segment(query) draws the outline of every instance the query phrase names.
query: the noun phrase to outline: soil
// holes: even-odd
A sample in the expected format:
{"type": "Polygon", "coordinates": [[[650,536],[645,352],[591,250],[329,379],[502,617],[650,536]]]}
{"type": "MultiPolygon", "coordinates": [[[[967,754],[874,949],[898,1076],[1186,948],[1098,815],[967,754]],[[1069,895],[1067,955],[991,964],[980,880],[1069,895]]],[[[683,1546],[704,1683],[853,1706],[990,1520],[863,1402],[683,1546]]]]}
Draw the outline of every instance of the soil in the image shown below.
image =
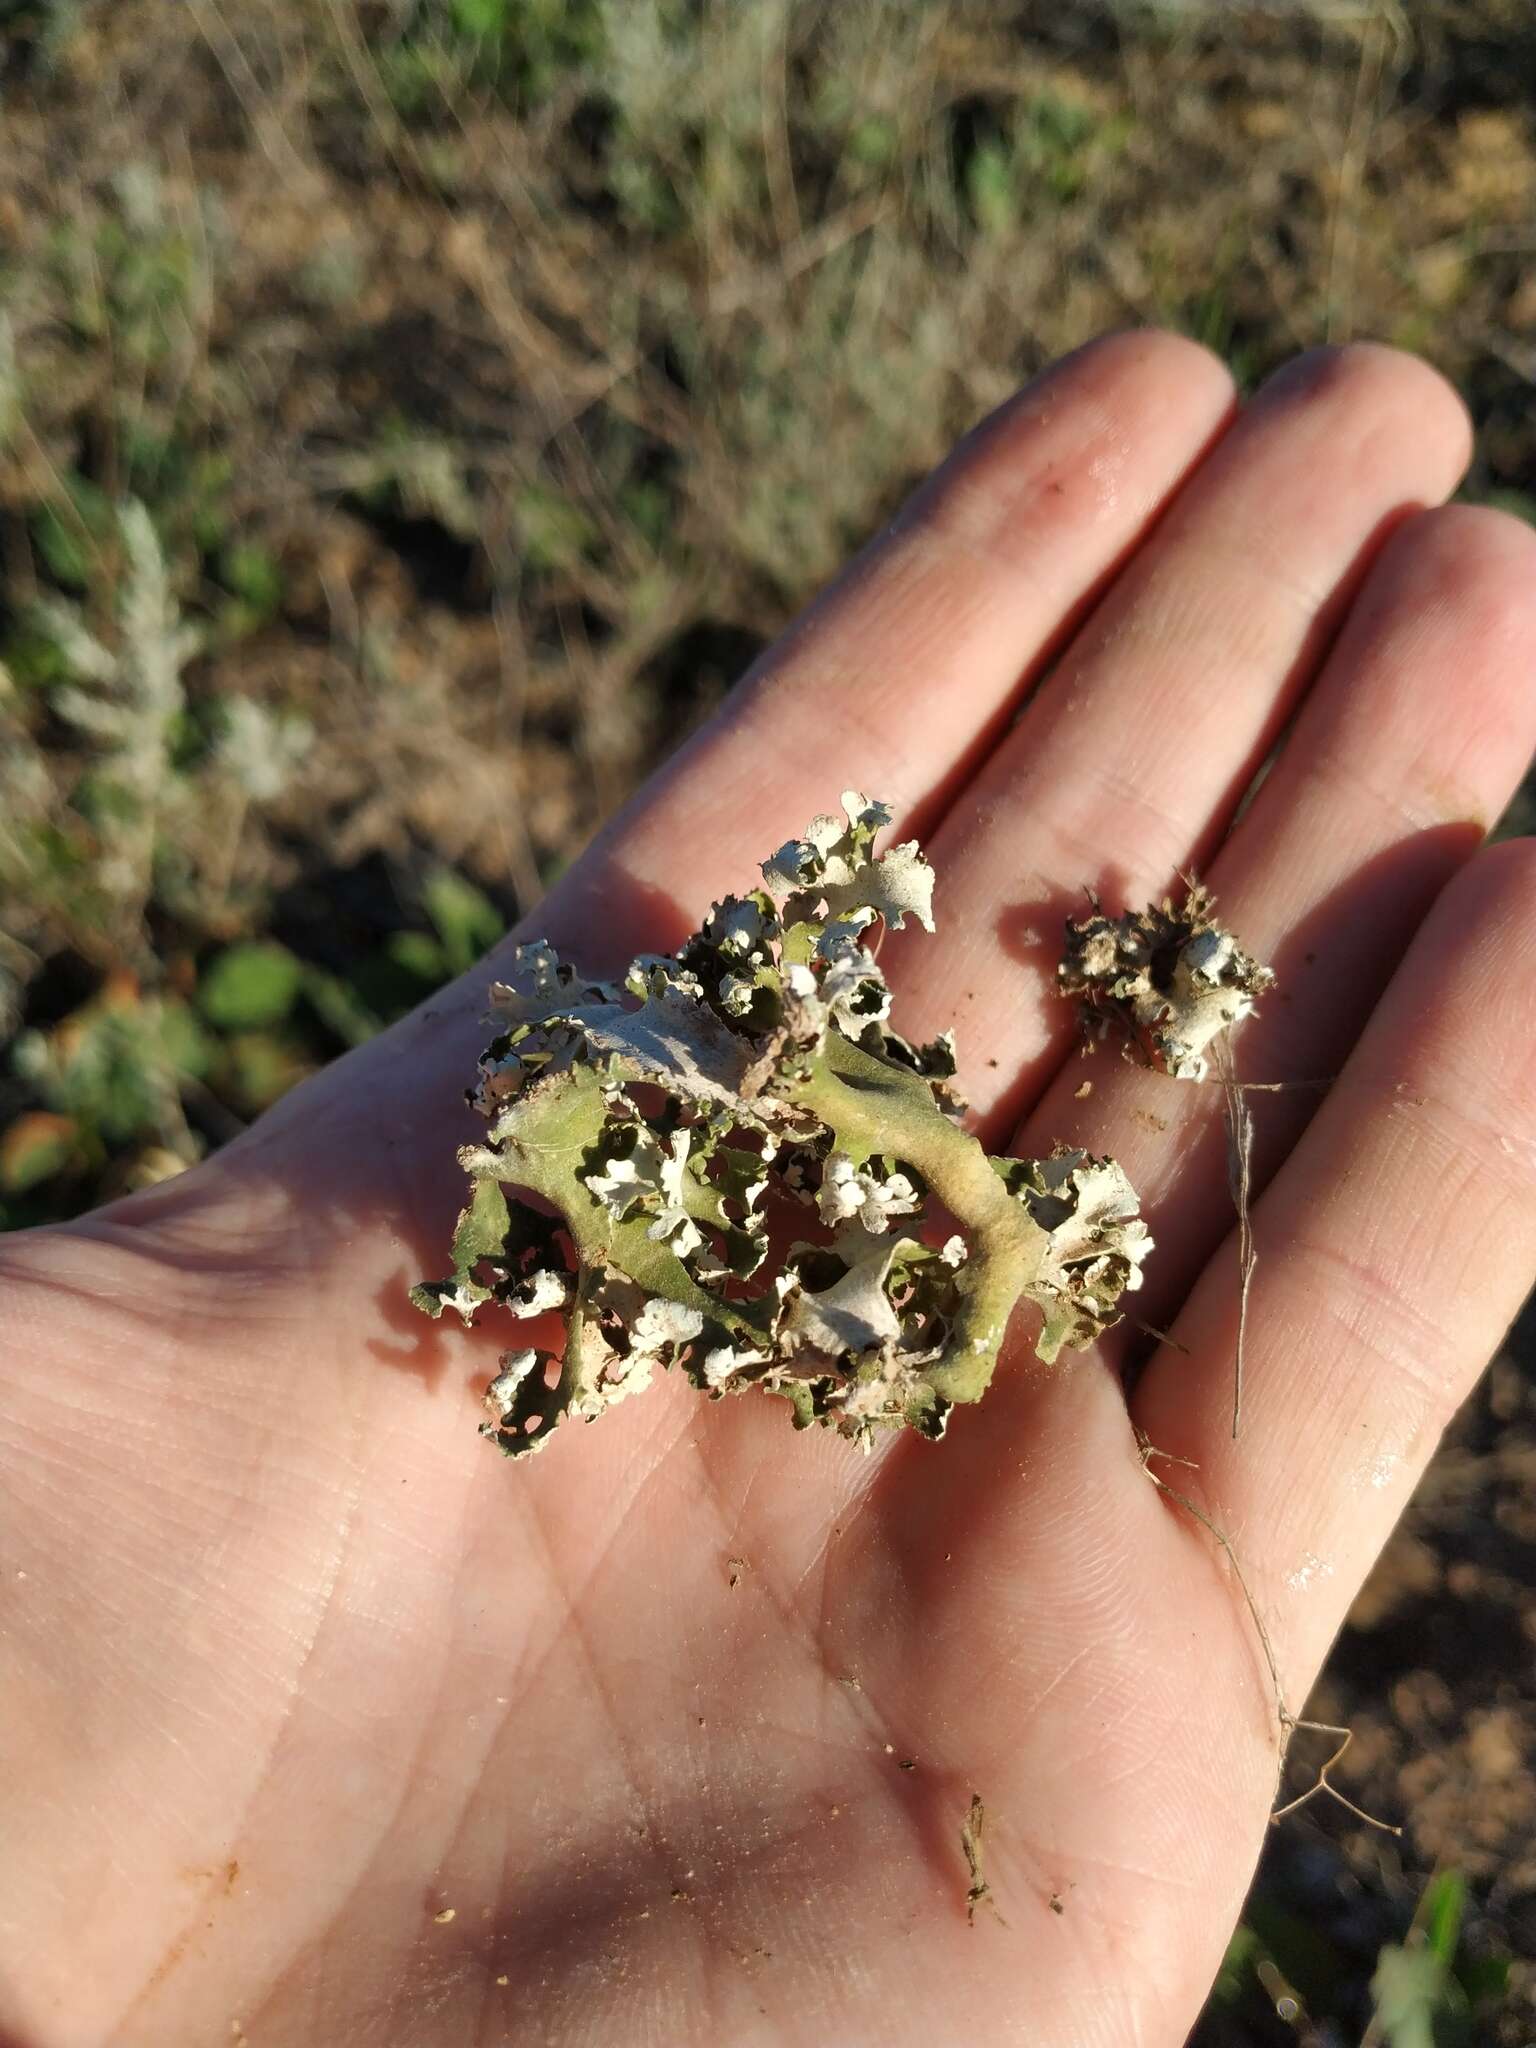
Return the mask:
{"type": "MultiPolygon", "coordinates": [[[[1247,1916],[1268,1945],[1301,2009],[1289,2020],[1251,1995],[1236,2014],[1212,2006],[1191,2039],[1191,2048],[1354,2048],[1370,2018],[1369,1981],[1382,1944],[1403,1939],[1429,1872],[1459,1870],[1469,1882],[1468,1947],[1472,1954],[1516,1959],[1506,2009],[1468,2037],[1491,2048],[1529,2048],[1536,2035],[1536,1779],[1536,1306],[1528,1306],[1503,1351],[1450,1430],[1405,1519],[1361,1592],[1305,1717],[1350,1728],[1352,1740],[1335,1782],[1363,1810],[1402,1829],[1400,1837],[1360,1824],[1324,1799],[1277,1825],[1266,1846],[1247,1916]]],[[[1297,1749],[1296,1790],[1332,1744],[1297,1749]]]]}

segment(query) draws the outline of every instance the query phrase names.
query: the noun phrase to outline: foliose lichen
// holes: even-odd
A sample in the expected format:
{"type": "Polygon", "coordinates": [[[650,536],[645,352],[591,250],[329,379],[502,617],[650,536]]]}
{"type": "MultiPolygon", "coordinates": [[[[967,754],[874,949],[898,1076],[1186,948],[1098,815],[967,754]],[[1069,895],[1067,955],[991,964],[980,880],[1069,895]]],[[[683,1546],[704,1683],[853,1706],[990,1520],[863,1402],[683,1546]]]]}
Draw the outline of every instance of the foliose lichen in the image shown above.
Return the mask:
{"type": "Polygon", "coordinates": [[[1191,884],[1179,910],[1170,900],[1112,919],[1094,898],[1090,916],[1067,922],[1065,952],[1057,970],[1061,993],[1077,1000],[1085,1048],[1091,1050],[1113,1030],[1124,1035],[1126,1050],[1177,1079],[1203,1081],[1210,1070],[1209,1050],[1220,1033],[1254,1011],[1256,998],[1274,984],[1274,972],[1251,957],[1214,919],[1215,898],[1201,885],[1191,884]]]}
{"type": "Polygon", "coordinates": [[[510,1456],[542,1449],[563,1418],[592,1419],[672,1366],[711,1399],[759,1388],[787,1399],[797,1426],[825,1423],[869,1448],[876,1431],[905,1425],[936,1439],[953,1407],[986,1392],[1014,1306],[1027,1298],[1041,1317],[1034,1348],[1047,1362],[1113,1324],[1151,1245],[1132,1190],[1115,1162],[1063,1147],[1044,1160],[993,1159],[962,1125],[951,1035],[915,1046],[890,1026],[891,995],[868,942],[878,926],[932,928],[933,873],[914,842],[873,852],[890,810],[850,790],[841,816],[820,816],[762,866],[764,887],[719,902],[675,955],[638,957],[619,982],[591,981],[542,942],[517,947],[510,974],[491,988],[494,1030],[469,1098],[490,1124],[486,1141],[460,1151],[472,1188],[452,1241],[452,1276],[411,1290],[425,1313],[524,1318],[561,1338],[508,1351],[488,1389],[486,1433],[510,1456]]]}

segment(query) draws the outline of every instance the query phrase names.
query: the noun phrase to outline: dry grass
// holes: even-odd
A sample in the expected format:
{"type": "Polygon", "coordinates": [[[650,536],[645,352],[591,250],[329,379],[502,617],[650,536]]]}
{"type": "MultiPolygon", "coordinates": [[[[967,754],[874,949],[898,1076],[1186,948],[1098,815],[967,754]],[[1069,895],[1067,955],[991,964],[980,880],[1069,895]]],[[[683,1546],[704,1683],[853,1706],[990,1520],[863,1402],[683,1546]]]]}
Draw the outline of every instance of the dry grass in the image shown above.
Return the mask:
{"type": "MultiPolygon", "coordinates": [[[[1523,111],[1498,104],[1497,43],[1522,35],[1513,7],[1371,8],[1063,11],[867,0],[836,12],[777,0],[739,9],[602,0],[531,9],[546,60],[499,78],[447,1],[196,0],[79,7],[46,48],[15,31],[0,222],[8,237],[9,439],[0,485],[7,525],[13,726],[40,743],[69,836],[75,756],[49,718],[25,614],[69,556],[89,613],[110,620],[123,565],[101,503],[129,492],[148,502],[207,653],[189,680],[189,711],[206,738],[238,699],[304,717],[316,734],[293,785],[252,808],[228,881],[257,893],[315,854],[342,862],[422,844],[524,899],[968,422],[1044,361],[1106,325],[1159,319],[1199,332],[1253,378],[1295,346],[1364,331],[1424,348],[1468,389],[1486,424],[1478,488],[1520,485],[1529,453],[1522,391],[1536,348],[1536,299],[1521,277],[1536,168],[1523,111]]],[[[71,907],[23,866],[3,923],[30,945],[130,953],[133,905],[71,907]]]]}

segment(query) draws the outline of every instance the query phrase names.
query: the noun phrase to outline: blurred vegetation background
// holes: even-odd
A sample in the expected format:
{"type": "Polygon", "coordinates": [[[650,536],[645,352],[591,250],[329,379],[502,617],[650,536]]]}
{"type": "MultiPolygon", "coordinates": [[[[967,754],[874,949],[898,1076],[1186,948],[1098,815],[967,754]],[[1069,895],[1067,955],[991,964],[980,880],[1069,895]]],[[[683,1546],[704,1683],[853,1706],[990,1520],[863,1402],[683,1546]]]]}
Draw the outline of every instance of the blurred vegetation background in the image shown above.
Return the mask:
{"type": "MultiPolygon", "coordinates": [[[[58,1218],[178,1170],[227,1139],[307,1071],[365,1038],[477,957],[968,424],[1051,358],[1108,326],[1162,321],[1221,350],[1247,386],[1299,347],[1365,333],[1424,352],[1461,386],[1480,430],[1468,495],[1535,515],[1536,18],[1525,0],[1271,0],[1264,6],[959,0],[0,0],[0,1229],[58,1218]]],[[[1401,1842],[1314,1807],[1276,1836],[1197,2041],[1426,2048],[1536,2038],[1536,2001],[1519,1964],[1536,1953],[1535,1399],[1518,1343],[1470,1409],[1358,1611],[1315,1704],[1358,1730],[1349,1792],[1407,1825],[1401,1842]]]]}

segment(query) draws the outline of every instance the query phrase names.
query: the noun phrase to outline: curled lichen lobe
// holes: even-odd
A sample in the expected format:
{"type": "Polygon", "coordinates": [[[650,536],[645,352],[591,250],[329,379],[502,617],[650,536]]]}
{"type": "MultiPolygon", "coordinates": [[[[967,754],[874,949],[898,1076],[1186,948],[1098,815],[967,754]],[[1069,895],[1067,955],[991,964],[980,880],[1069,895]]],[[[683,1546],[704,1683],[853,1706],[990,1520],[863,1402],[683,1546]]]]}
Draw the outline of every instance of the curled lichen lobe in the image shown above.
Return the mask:
{"type": "Polygon", "coordinates": [[[1250,956],[1214,918],[1215,900],[1203,886],[1191,883],[1180,908],[1170,900],[1111,918],[1094,898],[1089,916],[1067,921],[1065,949],[1057,971],[1061,993],[1077,1000],[1086,1048],[1091,1048],[1115,1030],[1123,1035],[1128,1049],[1175,1078],[1200,1081],[1209,1074],[1211,1048],[1221,1033],[1253,1012],[1257,998],[1274,984],[1273,971],[1250,956]]]}
{"type": "Polygon", "coordinates": [[[1013,1308],[1026,1295],[1040,1310],[1039,1355],[1087,1343],[1118,1316],[1120,1295],[1137,1285],[1150,1240],[1120,1168],[1076,1150],[1038,1161],[992,1160],[961,1124],[952,1038],[914,1046],[890,1027],[891,995],[869,943],[881,926],[932,925],[932,871],[913,842],[873,852],[889,810],[850,790],[841,816],[822,816],[762,866],[764,887],[720,901],[675,954],[640,956],[618,982],[592,981],[542,943],[520,946],[492,994],[492,1033],[469,1098],[489,1124],[486,1141],[460,1152],[473,1186],[453,1239],[451,1277],[412,1290],[425,1313],[504,1316],[563,1330],[558,1345],[509,1349],[488,1391],[484,1432],[512,1455],[542,1448],[564,1417],[593,1418],[673,1365],[711,1399],[757,1387],[788,1399],[801,1426],[819,1421],[868,1446],[877,1430],[904,1425],[938,1437],[954,1403],[979,1400],[990,1380],[1013,1308]]]}

